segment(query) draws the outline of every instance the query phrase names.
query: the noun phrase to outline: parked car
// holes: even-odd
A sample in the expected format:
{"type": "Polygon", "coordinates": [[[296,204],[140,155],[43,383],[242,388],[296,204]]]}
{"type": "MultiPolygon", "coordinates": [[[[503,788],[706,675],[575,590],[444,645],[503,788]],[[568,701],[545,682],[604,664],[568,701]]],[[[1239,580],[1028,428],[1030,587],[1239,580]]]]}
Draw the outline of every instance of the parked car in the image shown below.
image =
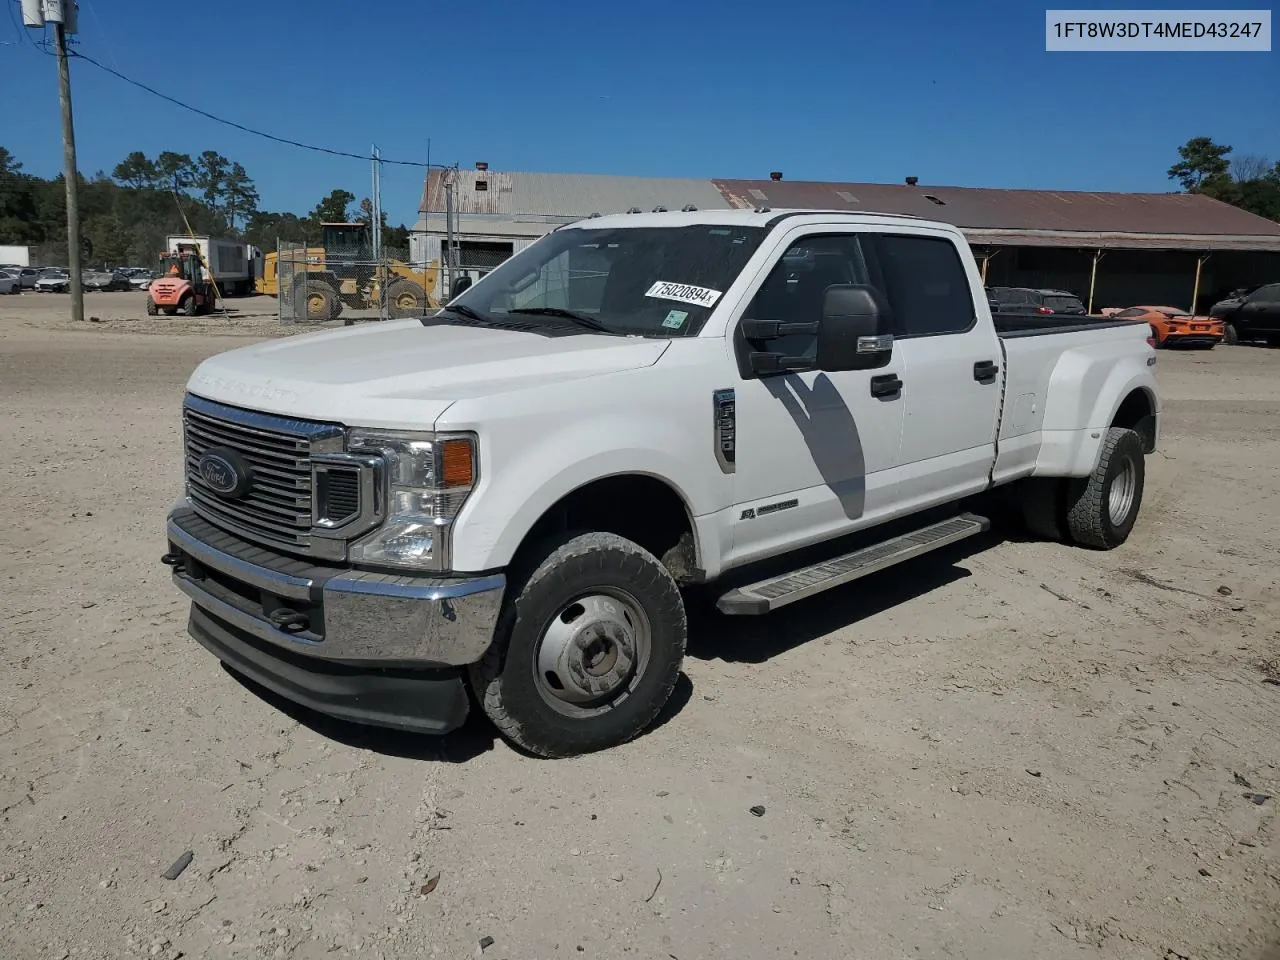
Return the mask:
{"type": "Polygon", "coordinates": [[[658,716],[678,680],[688,633],[682,586],[714,586],[722,613],[757,616],[989,529],[971,498],[1001,486],[1018,500],[1035,535],[1101,550],[1126,542],[1142,504],[1145,457],[1157,448],[1160,405],[1148,329],[1126,320],[989,313],[965,234],[945,222],[850,213],[712,210],[599,217],[559,227],[498,267],[433,315],[246,346],[205,360],[189,377],[183,407],[185,497],[168,513],[166,566],[193,604],[187,629],[232,670],[283,696],[348,720],[434,734],[457,728],[475,702],[511,741],[536,754],[559,757],[605,748],[634,738],[658,716]]]}
{"type": "Polygon", "coordinates": [[[103,291],[128,290],[132,289],[130,282],[121,272],[89,271],[82,274],[82,285],[85,290],[103,291]]]}
{"type": "Polygon", "coordinates": [[[1040,289],[1035,291],[1040,295],[1042,303],[1056,314],[1087,316],[1087,308],[1083,301],[1076,295],[1068,291],[1049,289],[1040,289]]]}
{"type": "Polygon", "coordinates": [[[1194,316],[1177,308],[1166,306],[1134,306],[1119,310],[1112,315],[1116,318],[1148,323],[1152,330],[1156,346],[1163,348],[1178,346],[1198,347],[1211,349],[1224,339],[1224,322],[1220,319],[1208,316],[1194,316]]]}
{"type": "Polygon", "coordinates": [[[135,290],[147,290],[150,286],[151,282],[156,278],[156,274],[148,269],[133,275],[130,280],[131,288],[135,290]]]}
{"type": "Polygon", "coordinates": [[[57,292],[67,292],[70,284],[70,276],[68,272],[54,268],[43,270],[35,283],[35,290],[40,293],[57,292]]]}
{"type": "Polygon", "coordinates": [[[20,287],[24,289],[34,289],[36,281],[40,273],[39,269],[15,264],[2,264],[0,269],[12,273],[20,279],[20,287]]]}
{"type": "Polygon", "coordinates": [[[1078,297],[1066,291],[1019,287],[988,287],[987,291],[988,301],[997,304],[997,313],[1035,313],[1043,315],[1059,314],[1083,315],[1087,313],[1085,306],[1078,297]]]}
{"type": "Polygon", "coordinates": [[[12,272],[4,270],[0,270],[0,294],[14,294],[20,292],[20,277],[12,272]]]}
{"type": "Polygon", "coordinates": [[[1227,343],[1264,339],[1269,345],[1280,346],[1280,283],[1272,283],[1234,291],[1231,296],[1213,305],[1210,310],[1211,316],[1222,320],[1225,325],[1224,338],[1227,343]]]}

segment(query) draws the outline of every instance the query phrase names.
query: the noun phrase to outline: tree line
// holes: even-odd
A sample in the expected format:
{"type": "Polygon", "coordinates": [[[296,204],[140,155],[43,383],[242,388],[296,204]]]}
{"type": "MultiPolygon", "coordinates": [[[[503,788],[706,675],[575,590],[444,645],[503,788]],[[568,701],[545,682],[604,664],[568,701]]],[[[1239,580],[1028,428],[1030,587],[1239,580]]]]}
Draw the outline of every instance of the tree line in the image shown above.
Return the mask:
{"type": "MultiPolygon", "coordinates": [[[[153,158],[139,151],[132,152],[110,171],[78,178],[84,263],[95,265],[150,265],[164,248],[166,236],[188,233],[239,237],[267,252],[276,250],[278,241],[318,244],[323,222],[372,222],[372,202],[343,189],[332,190],[307,215],[260,210],[258,188],[243,166],[209,149],[195,157],[166,150],[153,158]]],[[[7,149],[0,145],[0,244],[29,245],[42,264],[67,264],[65,182],[62,174],[48,180],[25,172],[20,161],[7,149]]],[[[384,211],[382,219],[384,245],[394,249],[408,248],[409,232],[406,226],[390,227],[384,211]]]]}
{"type": "Polygon", "coordinates": [[[1178,149],[1180,159],[1167,170],[1169,178],[1178,182],[1186,192],[1203,194],[1280,223],[1280,162],[1256,155],[1229,156],[1234,152],[1232,146],[1215,143],[1210,137],[1194,137],[1178,149]]]}
{"type": "MultiPolygon", "coordinates": [[[[166,151],[153,158],[139,151],[131,152],[111,171],[80,178],[81,231],[87,263],[98,265],[149,265],[164,247],[166,236],[188,232],[240,237],[266,251],[276,250],[278,241],[319,243],[322,222],[372,221],[371,203],[367,198],[358,203],[355,193],[335,188],[306,215],[260,210],[258,189],[242,165],[208,149],[197,156],[166,151]]],[[[1232,157],[1233,148],[1198,136],[1177,149],[1180,159],[1168,169],[1168,176],[1188,192],[1204,194],[1280,223],[1280,162],[1254,155],[1232,157]]],[[[26,173],[9,150],[0,146],[0,243],[30,245],[43,262],[66,264],[65,188],[62,174],[49,180],[26,173]]],[[[391,249],[408,247],[409,229],[391,226],[382,214],[384,244],[391,249]]]]}

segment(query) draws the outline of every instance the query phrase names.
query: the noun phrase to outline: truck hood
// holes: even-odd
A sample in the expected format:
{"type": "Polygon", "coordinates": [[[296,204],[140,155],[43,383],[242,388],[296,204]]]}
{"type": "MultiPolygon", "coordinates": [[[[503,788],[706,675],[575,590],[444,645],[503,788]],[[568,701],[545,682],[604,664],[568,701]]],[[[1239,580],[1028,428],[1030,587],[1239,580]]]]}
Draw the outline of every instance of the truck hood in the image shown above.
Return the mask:
{"type": "Polygon", "coordinates": [[[289,416],[363,426],[428,429],[455,400],[507,393],[535,386],[641,368],[654,364],[669,345],[670,340],[593,334],[554,336],[461,325],[424,327],[416,318],[278,339],[229,351],[200,363],[187,383],[190,392],[214,401],[289,416]]]}

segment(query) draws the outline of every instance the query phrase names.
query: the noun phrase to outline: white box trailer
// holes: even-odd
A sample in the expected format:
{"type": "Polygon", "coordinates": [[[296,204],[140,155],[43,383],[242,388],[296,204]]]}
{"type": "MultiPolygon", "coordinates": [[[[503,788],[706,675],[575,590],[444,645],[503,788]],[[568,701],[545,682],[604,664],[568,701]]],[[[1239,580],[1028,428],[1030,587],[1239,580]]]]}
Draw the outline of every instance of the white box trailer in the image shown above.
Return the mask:
{"type": "Polygon", "coordinates": [[[181,252],[185,250],[197,250],[223,296],[247,295],[253,292],[257,271],[252,247],[243,241],[232,239],[207,236],[189,236],[175,235],[167,238],[168,249],[172,252],[181,252]]]}
{"type": "Polygon", "coordinates": [[[7,264],[25,267],[30,267],[30,247],[23,245],[0,245],[0,264],[7,264]]]}

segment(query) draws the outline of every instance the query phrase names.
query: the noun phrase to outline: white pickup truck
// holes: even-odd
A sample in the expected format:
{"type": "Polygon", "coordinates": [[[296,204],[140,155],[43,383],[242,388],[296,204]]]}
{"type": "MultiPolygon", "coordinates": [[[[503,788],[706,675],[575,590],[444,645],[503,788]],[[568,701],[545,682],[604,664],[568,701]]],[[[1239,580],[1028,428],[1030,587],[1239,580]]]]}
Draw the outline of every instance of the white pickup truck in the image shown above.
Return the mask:
{"type": "Polygon", "coordinates": [[[166,564],[192,603],[189,632],[229,667],[293,701],[358,722],[440,734],[461,724],[473,695],[507,739],[540,756],[564,756],[617,745],[642,732],[666,703],[680,671],[687,633],[682,586],[716,582],[723,614],[758,615],[987,529],[975,495],[1013,484],[1034,534],[1103,550],[1123,544],[1140,510],[1145,456],[1157,445],[1159,406],[1149,328],[1133,321],[992,315],[967,242],[954,226],[904,216],[760,210],[594,216],[554,230],[429,316],[275,340],[211,357],[192,373],[184,405],[185,495],[168,515],[166,564]]]}

